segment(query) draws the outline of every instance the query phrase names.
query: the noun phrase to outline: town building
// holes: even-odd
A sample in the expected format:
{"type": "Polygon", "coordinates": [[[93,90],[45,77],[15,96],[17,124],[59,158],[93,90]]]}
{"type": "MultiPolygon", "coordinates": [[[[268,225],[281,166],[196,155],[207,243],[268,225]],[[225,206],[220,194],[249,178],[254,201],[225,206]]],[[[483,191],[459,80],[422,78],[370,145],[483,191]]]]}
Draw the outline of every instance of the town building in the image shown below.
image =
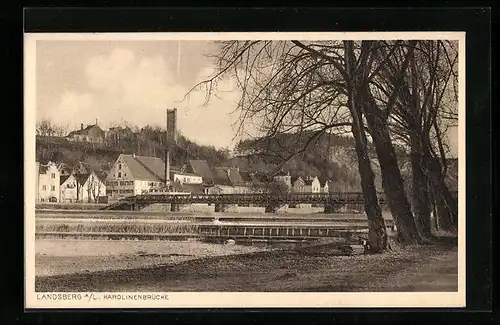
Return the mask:
{"type": "Polygon", "coordinates": [[[45,165],[37,163],[38,169],[37,175],[38,181],[38,197],[37,195],[38,202],[60,202],[60,173],[56,164],[51,162],[46,163],[45,165]]]}
{"type": "Polygon", "coordinates": [[[293,185],[292,186],[292,192],[295,193],[304,193],[306,192],[305,187],[305,183],[302,177],[298,176],[291,179],[293,185]]]}
{"type": "Polygon", "coordinates": [[[160,189],[164,184],[164,161],[160,158],[121,154],[115,162],[106,179],[106,194],[110,200],[141,194],[155,188],[160,189]]]}
{"type": "Polygon", "coordinates": [[[202,184],[203,182],[202,177],[199,175],[192,173],[187,172],[180,170],[176,170],[172,169],[170,172],[170,179],[175,182],[179,182],[181,184],[202,184]]]}
{"type": "MultiPolygon", "coordinates": [[[[106,178],[107,195],[111,201],[125,197],[147,193],[154,191],[162,191],[165,186],[165,163],[163,159],[156,157],[129,155],[127,154],[121,154],[117,159],[106,178]]],[[[172,168],[169,172],[169,179],[171,190],[183,192],[204,193],[203,177],[190,169],[186,170],[183,168],[172,168]]]]}
{"type": "Polygon", "coordinates": [[[128,126],[126,127],[110,127],[108,131],[106,133],[105,138],[108,143],[117,144],[124,140],[132,139],[134,136],[134,132],[128,126]]]}
{"type": "Polygon", "coordinates": [[[63,176],[67,176],[72,174],[73,173],[73,169],[67,164],[65,163],[61,163],[58,165],[58,169],[60,173],[61,178],[63,176]]]}
{"type": "Polygon", "coordinates": [[[214,183],[213,186],[208,189],[208,194],[231,194],[235,193],[235,189],[231,182],[229,175],[230,175],[231,171],[222,167],[215,167],[212,171],[213,179],[214,183]]]}
{"type": "Polygon", "coordinates": [[[273,179],[278,182],[285,184],[288,187],[289,191],[292,191],[292,184],[291,177],[289,172],[285,172],[282,170],[275,175],[274,175],[273,179]]]}
{"type": "Polygon", "coordinates": [[[81,174],[75,174],[74,176],[76,180],[77,202],[88,203],[95,203],[99,202],[101,198],[106,196],[106,185],[104,180],[99,178],[99,177],[94,171],[89,173],[81,174]]]}
{"type": "Polygon", "coordinates": [[[208,164],[206,160],[189,160],[189,165],[193,173],[202,177],[202,184],[207,188],[212,187],[214,184],[214,176],[212,170],[208,164]]]}
{"type": "Polygon", "coordinates": [[[78,190],[77,180],[74,175],[63,175],[61,176],[60,177],[60,202],[67,202],[69,203],[78,202],[78,190]]]}
{"type": "Polygon", "coordinates": [[[329,193],[331,188],[333,192],[333,185],[331,180],[324,180],[323,183],[320,184],[321,188],[321,191],[319,192],[325,193],[329,193]]]}
{"type": "Polygon", "coordinates": [[[320,193],[321,189],[321,186],[318,177],[306,177],[306,179],[304,181],[305,185],[304,188],[304,192],[307,193],[320,193]]]}
{"type": "Polygon", "coordinates": [[[84,124],[82,122],[80,130],[73,131],[68,134],[66,138],[70,141],[84,142],[97,143],[104,143],[105,139],[105,132],[97,124],[89,125],[84,128],[84,124]]]}
{"type": "Polygon", "coordinates": [[[35,162],[35,202],[39,202],[39,176],[40,164],[39,162],[35,162]]]}

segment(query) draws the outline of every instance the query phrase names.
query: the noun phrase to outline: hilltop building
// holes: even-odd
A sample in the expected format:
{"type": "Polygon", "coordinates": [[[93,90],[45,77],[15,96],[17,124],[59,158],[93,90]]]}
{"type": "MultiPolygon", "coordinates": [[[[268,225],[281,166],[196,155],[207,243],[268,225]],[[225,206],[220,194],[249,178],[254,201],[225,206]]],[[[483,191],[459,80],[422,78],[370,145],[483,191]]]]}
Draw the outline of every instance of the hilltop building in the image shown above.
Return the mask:
{"type": "Polygon", "coordinates": [[[98,126],[96,120],[96,124],[88,125],[84,129],[84,125],[82,122],[80,130],[73,131],[68,134],[66,138],[70,141],[84,142],[95,143],[104,143],[105,139],[105,132],[98,126]]]}

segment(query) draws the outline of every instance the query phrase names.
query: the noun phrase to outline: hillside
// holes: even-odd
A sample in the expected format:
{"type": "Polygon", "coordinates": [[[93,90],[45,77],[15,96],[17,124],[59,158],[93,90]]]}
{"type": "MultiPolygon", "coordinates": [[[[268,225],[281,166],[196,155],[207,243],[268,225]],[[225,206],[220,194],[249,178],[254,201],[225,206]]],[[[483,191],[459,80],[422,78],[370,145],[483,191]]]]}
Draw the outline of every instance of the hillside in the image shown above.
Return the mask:
{"type": "MultiPolygon", "coordinates": [[[[207,161],[210,166],[237,166],[242,170],[260,172],[270,174],[280,166],[284,157],[288,157],[294,152],[299,152],[283,164],[282,169],[291,173],[292,177],[303,176],[317,176],[322,179],[332,179],[336,191],[360,191],[357,157],[355,152],[353,139],[349,137],[330,134],[318,138],[315,142],[308,145],[306,149],[299,153],[304,146],[308,138],[289,134],[280,134],[272,139],[262,139],[244,140],[236,145],[234,157],[230,157],[229,150],[221,150],[213,147],[200,145],[180,135],[176,146],[171,152],[172,166],[181,166],[188,163],[188,159],[202,159],[207,161]]],[[[63,162],[72,167],[78,166],[79,162],[83,162],[87,166],[94,170],[109,170],[117,158],[121,153],[160,157],[164,158],[163,140],[162,133],[146,130],[135,135],[133,139],[127,139],[118,143],[96,144],[71,142],[62,137],[48,137],[38,136],[36,143],[36,159],[44,164],[50,160],[57,163],[63,162]]],[[[376,159],[372,159],[376,185],[378,190],[382,191],[380,173],[376,159]]],[[[370,156],[376,157],[374,150],[370,147],[370,156]]],[[[403,168],[403,173],[408,173],[407,168],[403,168]]]]}
{"type": "MultiPolygon", "coordinates": [[[[286,158],[296,153],[290,160],[283,164],[283,170],[290,171],[291,177],[304,176],[317,176],[322,179],[332,179],[337,191],[360,191],[360,183],[357,158],[354,141],[351,137],[328,134],[323,135],[308,144],[311,134],[303,134],[299,136],[292,134],[279,134],[272,138],[247,140],[240,142],[236,148],[237,156],[231,159],[229,163],[251,171],[271,172],[286,158]]],[[[375,183],[378,189],[382,191],[380,176],[380,169],[375,158],[373,166],[376,177],[375,183]]],[[[374,150],[370,145],[369,151],[372,157],[376,157],[374,150]]]]}
{"type": "MultiPolygon", "coordinates": [[[[36,143],[36,155],[37,161],[44,163],[51,161],[57,163],[63,162],[67,164],[71,167],[77,166],[80,161],[95,170],[109,170],[117,158],[121,153],[130,154],[134,153],[138,155],[159,157],[164,158],[164,148],[161,140],[161,136],[157,137],[139,134],[131,141],[128,139],[119,143],[93,144],[82,142],[70,142],[66,138],[37,136],[36,143]]],[[[189,159],[205,159],[211,166],[220,165],[229,159],[229,150],[219,150],[213,147],[200,145],[182,136],[179,136],[177,146],[171,150],[171,157],[172,165],[176,166],[180,166],[187,163],[189,159]]]]}

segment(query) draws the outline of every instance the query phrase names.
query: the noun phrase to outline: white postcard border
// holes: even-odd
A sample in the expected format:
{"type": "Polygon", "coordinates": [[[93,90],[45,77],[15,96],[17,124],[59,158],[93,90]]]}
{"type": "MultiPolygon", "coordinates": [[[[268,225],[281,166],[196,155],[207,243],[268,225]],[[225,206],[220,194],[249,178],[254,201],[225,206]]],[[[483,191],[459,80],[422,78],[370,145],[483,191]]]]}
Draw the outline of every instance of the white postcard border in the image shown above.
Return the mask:
{"type": "Polygon", "coordinates": [[[26,33],[24,45],[24,102],[24,130],[25,210],[25,308],[215,308],[295,308],[386,307],[465,307],[465,272],[466,268],[465,253],[465,137],[465,32],[322,32],[316,33],[261,32],[257,33],[26,33]],[[373,293],[305,293],[205,292],[138,293],[99,293],[95,292],[67,293],[35,293],[35,187],[33,183],[35,176],[36,76],[36,41],[44,41],[71,40],[75,41],[96,40],[136,40],[249,40],[251,39],[280,40],[296,39],[301,40],[349,39],[354,40],[369,39],[373,40],[416,39],[446,39],[459,41],[459,125],[458,129],[459,143],[459,203],[458,248],[459,252],[458,291],[449,293],[430,292],[393,293],[389,292],[373,293]],[[122,299],[105,299],[104,295],[121,295],[122,299]],[[149,295],[150,299],[144,300],[139,295],[149,295]],[[62,295],[67,295],[66,300],[62,299],[62,295]]]}

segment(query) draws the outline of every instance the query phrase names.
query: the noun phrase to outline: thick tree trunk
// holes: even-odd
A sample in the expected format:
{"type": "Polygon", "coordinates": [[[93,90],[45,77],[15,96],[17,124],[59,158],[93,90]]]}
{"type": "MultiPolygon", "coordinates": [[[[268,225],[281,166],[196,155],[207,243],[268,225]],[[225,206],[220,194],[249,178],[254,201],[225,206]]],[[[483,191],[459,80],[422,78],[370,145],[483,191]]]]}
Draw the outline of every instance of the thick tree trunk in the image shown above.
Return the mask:
{"type": "Polygon", "coordinates": [[[427,173],[425,160],[422,153],[422,142],[415,130],[410,134],[411,144],[411,157],[412,179],[412,203],[416,224],[422,238],[432,238],[433,236],[431,229],[430,208],[427,173]]]}
{"type": "Polygon", "coordinates": [[[395,220],[398,231],[398,238],[402,244],[411,244],[419,242],[419,235],[414,218],[411,211],[411,208],[405,193],[403,179],[401,175],[397,161],[396,153],[391,141],[387,123],[383,113],[377,106],[370,94],[369,89],[365,88],[364,94],[366,99],[363,106],[366,118],[375,147],[381,169],[382,179],[382,183],[392,215],[395,220]]]}
{"type": "Polygon", "coordinates": [[[374,179],[374,175],[368,153],[367,140],[362,115],[362,94],[358,94],[358,87],[356,87],[358,77],[355,58],[352,41],[344,41],[345,51],[348,91],[348,105],[353,121],[351,130],[355,139],[355,144],[358,162],[358,166],[363,194],[364,206],[368,221],[369,231],[369,241],[372,252],[382,252],[388,248],[388,240],[387,231],[378,200],[374,179]]]}
{"type": "Polygon", "coordinates": [[[435,197],[438,225],[440,229],[447,231],[452,230],[454,226],[456,226],[458,218],[458,209],[456,201],[452,196],[444,181],[441,165],[437,158],[433,157],[429,157],[427,164],[430,183],[433,188],[433,193],[435,197]]]}
{"type": "Polygon", "coordinates": [[[376,189],[374,181],[374,175],[368,153],[366,136],[365,132],[354,123],[352,128],[352,132],[354,136],[356,145],[356,150],[358,161],[358,167],[360,175],[364,202],[364,208],[367,215],[369,228],[369,240],[371,248],[373,252],[382,252],[388,248],[388,240],[386,227],[378,201],[376,189]]]}

